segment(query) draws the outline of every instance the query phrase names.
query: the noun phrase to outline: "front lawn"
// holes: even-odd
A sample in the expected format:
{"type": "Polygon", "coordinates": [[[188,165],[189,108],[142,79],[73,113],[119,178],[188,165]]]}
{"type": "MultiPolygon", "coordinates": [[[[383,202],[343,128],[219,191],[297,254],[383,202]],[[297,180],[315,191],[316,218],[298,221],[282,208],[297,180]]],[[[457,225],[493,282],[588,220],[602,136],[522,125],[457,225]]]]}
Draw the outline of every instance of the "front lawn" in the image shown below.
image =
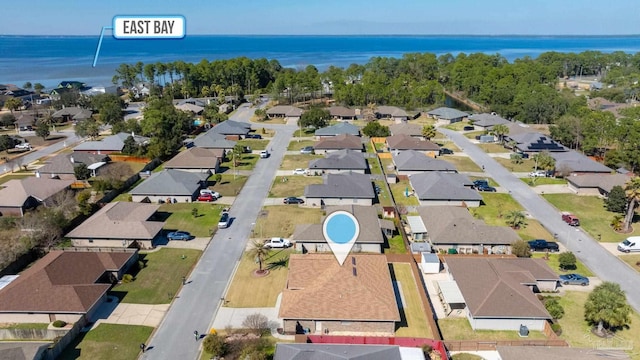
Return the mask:
{"type": "Polygon", "coordinates": [[[476,139],[477,135],[478,136],[486,135],[488,133],[484,130],[479,130],[481,131],[475,131],[469,132],[464,134],[464,136],[470,139],[476,139]]]}
{"type": "Polygon", "coordinates": [[[564,185],[568,184],[566,180],[562,178],[546,177],[536,177],[538,178],[532,177],[528,177],[526,178],[521,178],[521,180],[530,186],[547,185],[564,185]]]}
{"type": "MultiPolygon", "coordinates": [[[[576,259],[576,269],[570,270],[565,271],[560,269],[559,262],[558,258],[559,254],[551,253],[547,255],[550,257],[547,261],[547,265],[559,275],[570,273],[577,273],[587,277],[595,276],[580,260],[576,259]]],[[[545,253],[536,252],[532,254],[532,258],[545,258],[545,253]]]]}
{"type": "Polygon", "coordinates": [[[507,159],[498,157],[492,158],[499,163],[504,167],[511,172],[529,172],[533,170],[535,166],[535,161],[531,159],[522,159],[522,163],[518,164],[513,163],[511,159],[507,159]]]}
{"type": "Polygon", "coordinates": [[[261,238],[280,237],[287,238],[291,236],[297,224],[307,224],[314,223],[319,224],[324,213],[324,211],[318,208],[307,208],[296,205],[277,205],[273,206],[264,207],[258,218],[257,223],[254,227],[257,236],[259,233],[261,238]]]}
{"type": "Polygon", "coordinates": [[[198,250],[186,249],[163,248],[154,252],[140,253],[140,260],[146,265],[136,274],[134,274],[134,281],[127,283],[122,283],[117,285],[111,290],[112,294],[119,297],[123,303],[147,304],[165,304],[170,303],[182,284],[182,280],[183,276],[187,277],[200,256],[202,252],[198,250]]]}
{"type": "Polygon", "coordinates": [[[250,147],[253,150],[265,150],[269,144],[270,140],[264,139],[243,139],[238,141],[237,140],[237,144],[250,147]]]}
{"type": "Polygon", "coordinates": [[[612,219],[616,214],[608,211],[604,208],[604,201],[600,198],[596,196],[580,196],[572,194],[544,194],[544,198],[556,207],[559,211],[569,211],[576,215],[580,220],[581,227],[597,240],[601,237],[601,241],[606,242],[620,242],[630,236],[636,236],[640,235],[640,224],[634,223],[634,232],[627,234],[623,234],[617,233],[609,226],[612,219]]]}
{"type": "Polygon", "coordinates": [[[171,231],[178,230],[190,232],[193,236],[200,237],[207,237],[211,236],[210,229],[217,229],[217,224],[220,218],[221,209],[227,206],[214,203],[198,202],[193,203],[178,203],[172,204],[166,203],[161,205],[159,211],[167,213],[168,217],[165,224],[164,229],[171,231]],[[198,209],[198,213],[197,218],[193,216],[192,212],[194,208],[198,209]]]}
{"type": "Polygon", "coordinates": [[[471,158],[464,156],[460,156],[450,155],[440,159],[446,161],[454,165],[459,172],[482,172],[482,170],[471,158]]]}
{"type": "Polygon", "coordinates": [[[477,177],[471,176],[468,178],[472,181],[479,180],[487,180],[489,185],[490,186],[494,187],[498,187],[499,185],[496,181],[491,178],[487,177],[477,177]]]}
{"type": "Polygon", "coordinates": [[[394,184],[389,184],[394,200],[397,205],[414,206],[419,206],[419,201],[412,193],[412,188],[409,181],[401,181],[394,184]],[[409,196],[406,196],[408,190],[409,196]]]}
{"type": "Polygon", "coordinates": [[[281,164],[280,169],[285,170],[292,170],[300,168],[307,169],[310,161],[324,157],[323,155],[301,154],[297,154],[295,155],[285,155],[281,164]]]}
{"type": "Polygon", "coordinates": [[[288,272],[288,258],[292,251],[290,250],[280,250],[276,249],[271,251],[270,255],[266,259],[262,266],[270,271],[268,275],[263,277],[256,277],[252,273],[259,268],[253,257],[249,257],[248,253],[243,254],[230,286],[225,297],[225,306],[237,308],[258,307],[275,307],[278,294],[282,292],[285,286],[288,272]]]}
{"type": "MultiPolygon", "coordinates": [[[[219,193],[223,196],[237,196],[240,192],[248,179],[248,177],[239,175],[227,174],[222,174],[221,181],[216,183],[212,186],[208,188],[219,193]]],[[[209,178],[211,182],[215,175],[209,178]]]]}
{"type": "Polygon", "coordinates": [[[232,160],[224,161],[226,162],[221,163],[220,168],[220,172],[227,172],[232,175],[233,170],[252,170],[255,166],[259,158],[259,154],[243,154],[241,158],[238,162],[238,165],[234,167],[232,160]]]}
{"type": "Polygon", "coordinates": [[[450,130],[459,131],[463,131],[463,128],[466,126],[470,126],[470,122],[468,120],[465,120],[461,121],[445,125],[443,127],[450,130]]]}
{"type": "MultiPolygon", "coordinates": [[[[478,330],[474,331],[471,327],[467,318],[452,318],[437,319],[442,336],[444,340],[485,340],[489,341],[510,340],[522,340],[517,331],[505,331],[483,330],[478,330]]],[[[530,331],[527,340],[547,340],[546,336],[541,331],[530,331]]]]}
{"type": "Polygon", "coordinates": [[[292,140],[289,144],[288,148],[286,149],[289,151],[298,151],[305,147],[310,146],[312,146],[317,142],[313,140],[292,140]]]}
{"type": "Polygon", "coordinates": [[[152,327],[145,326],[123,325],[102,323],[88,332],[82,332],[64,350],[56,359],[63,360],[85,359],[88,360],[106,360],[117,359],[121,360],[136,359],[140,356],[140,349],[139,345],[147,342],[153,330],[152,327]]]}
{"type": "Polygon", "coordinates": [[[394,263],[392,266],[392,281],[396,281],[401,291],[403,303],[399,303],[401,315],[401,322],[396,325],[395,337],[409,337],[432,338],[432,331],[427,322],[427,318],[424,309],[411,268],[411,264],[394,263]]]}
{"type": "Polygon", "coordinates": [[[481,143],[475,145],[477,146],[485,152],[488,153],[503,153],[510,152],[509,150],[504,148],[504,146],[503,146],[498,143],[481,143]]]}
{"type": "Polygon", "coordinates": [[[276,176],[269,193],[269,197],[276,197],[303,196],[305,187],[311,184],[323,184],[323,176],[292,175],[290,176],[276,176]]]}
{"type": "Polygon", "coordinates": [[[305,128],[306,129],[302,129],[302,131],[299,129],[294,132],[293,137],[313,137],[315,134],[315,129],[305,128]]]}
{"type": "Polygon", "coordinates": [[[640,272],[640,255],[638,254],[629,255],[625,254],[626,255],[620,255],[619,258],[626,263],[635,270],[639,272],[640,272]]]}

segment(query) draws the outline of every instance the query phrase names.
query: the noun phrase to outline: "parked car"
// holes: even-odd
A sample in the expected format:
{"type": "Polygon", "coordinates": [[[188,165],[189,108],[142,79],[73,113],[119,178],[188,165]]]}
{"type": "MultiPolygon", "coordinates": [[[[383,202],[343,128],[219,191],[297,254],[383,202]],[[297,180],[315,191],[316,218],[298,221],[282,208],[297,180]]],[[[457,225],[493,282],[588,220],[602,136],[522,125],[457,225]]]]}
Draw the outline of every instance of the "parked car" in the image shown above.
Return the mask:
{"type": "Polygon", "coordinates": [[[441,155],[452,154],[454,153],[453,150],[446,148],[442,148],[441,147],[440,152],[441,155]]]}
{"type": "Polygon", "coordinates": [[[15,145],[15,148],[18,149],[31,149],[31,147],[29,143],[28,142],[25,142],[15,145]]]}
{"type": "Polygon", "coordinates": [[[623,241],[618,244],[617,249],[622,252],[628,253],[634,251],[640,251],[640,236],[631,236],[633,237],[629,237],[623,241]]]}
{"type": "Polygon", "coordinates": [[[192,237],[190,233],[185,231],[175,231],[167,234],[167,239],[172,240],[182,240],[187,241],[191,239],[192,237]]]}
{"type": "Polygon", "coordinates": [[[219,193],[208,189],[201,189],[200,191],[200,195],[204,195],[208,194],[212,196],[216,199],[220,198],[221,196],[219,193]]]}
{"type": "Polygon", "coordinates": [[[313,146],[307,146],[303,148],[300,151],[301,154],[314,154],[314,150],[313,146]]]}
{"type": "Polygon", "coordinates": [[[294,197],[288,197],[283,200],[284,204],[303,204],[304,202],[304,200],[300,198],[294,197]]]}
{"type": "Polygon", "coordinates": [[[567,212],[563,212],[562,215],[562,220],[571,226],[580,226],[580,222],[578,217],[572,214],[567,212]]]}
{"type": "Polygon", "coordinates": [[[463,131],[471,131],[475,130],[475,127],[471,125],[468,125],[463,127],[463,131]]]}
{"type": "Polygon", "coordinates": [[[293,174],[296,175],[306,175],[308,174],[308,170],[300,168],[293,170],[293,174]]]}
{"type": "Polygon", "coordinates": [[[218,224],[218,228],[221,229],[227,228],[230,224],[231,218],[230,220],[230,216],[228,212],[223,212],[221,215],[221,217],[218,224]]]}
{"type": "Polygon", "coordinates": [[[543,239],[537,239],[529,241],[528,242],[531,251],[544,251],[555,252],[559,251],[559,247],[557,243],[555,242],[549,242],[543,239]]]}
{"type": "Polygon", "coordinates": [[[246,147],[243,147],[243,152],[246,153],[252,153],[252,148],[248,146],[244,146],[246,147]]]}
{"type": "Polygon", "coordinates": [[[266,239],[264,247],[269,248],[287,248],[291,246],[291,242],[289,240],[281,238],[275,237],[272,238],[267,240],[266,239]]]}
{"type": "Polygon", "coordinates": [[[211,194],[206,193],[204,194],[200,194],[197,198],[198,201],[205,202],[212,202],[218,199],[211,194]]]}
{"type": "Polygon", "coordinates": [[[251,139],[262,139],[262,136],[259,134],[248,134],[247,133],[246,138],[251,139]]]}
{"type": "Polygon", "coordinates": [[[560,282],[564,285],[578,285],[585,286],[589,285],[589,280],[588,278],[578,274],[564,274],[559,276],[560,280],[560,282]]]}
{"type": "Polygon", "coordinates": [[[537,171],[533,171],[528,174],[529,177],[547,177],[548,174],[546,170],[535,170],[537,171]]]}
{"type": "Polygon", "coordinates": [[[473,188],[476,188],[480,186],[489,186],[488,180],[484,179],[473,180],[473,188]]]}
{"type": "Polygon", "coordinates": [[[476,186],[477,191],[486,192],[496,192],[496,188],[488,185],[480,184],[482,185],[476,186]]]}
{"type": "Polygon", "coordinates": [[[270,155],[268,151],[266,150],[262,150],[260,153],[260,158],[268,158],[270,155]]]}

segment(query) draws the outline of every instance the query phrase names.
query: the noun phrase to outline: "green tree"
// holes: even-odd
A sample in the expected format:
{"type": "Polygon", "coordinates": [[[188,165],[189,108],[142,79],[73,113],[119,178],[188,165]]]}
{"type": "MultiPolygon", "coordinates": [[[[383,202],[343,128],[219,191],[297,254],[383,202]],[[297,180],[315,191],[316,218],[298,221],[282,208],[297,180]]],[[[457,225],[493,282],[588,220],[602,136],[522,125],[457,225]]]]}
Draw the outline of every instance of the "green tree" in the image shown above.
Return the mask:
{"type": "Polygon", "coordinates": [[[627,205],[627,201],[624,189],[620,186],[616,184],[609,193],[607,198],[604,200],[606,209],[609,211],[617,213],[624,213],[627,205]]]}
{"type": "Polygon", "coordinates": [[[517,154],[511,154],[510,159],[511,163],[515,165],[522,164],[523,162],[523,158],[521,154],[517,154]]]}
{"type": "Polygon", "coordinates": [[[509,128],[504,124],[499,124],[494,126],[493,126],[491,130],[490,131],[493,135],[497,136],[501,145],[504,144],[504,136],[508,134],[509,132],[509,128]]]}
{"type": "Polygon", "coordinates": [[[43,84],[39,83],[35,83],[33,86],[34,89],[36,93],[37,94],[39,95],[42,91],[45,88],[43,84]]]}
{"type": "Polygon", "coordinates": [[[44,140],[50,135],[49,123],[44,120],[41,120],[37,122],[35,131],[36,135],[40,137],[44,140]]]}
{"type": "Polygon", "coordinates": [[[577,260],[575,256],[572,252],[563,252],[558,255],[559,266],[562,271],[563,270],[575,269],[577,260]]]}
{"type": "Polygon", "coordinates": [[[523,257],[521,258],[527,257],[527,258],[531,256],[530,249],[530,247],[527,241],[521,240],[517,240],[511,244],[511,252],[518,257],[523,257]]]}
{"type": "Polygon", "coordinates": [[[132,155],[137,153],[138,151],[138,146],[133,136],[129,135],[124,141],[124,144],[122,149],[122,153],[126,155],[132,155]]]}
{"type": "Polygon", "coordinates": [[[544,305],[546,309],[552,317],[554,319],[560,319],[564,316],[565,312],[564,309],[558,300],[559,299],[553,298],[549,298],[544,301],[544,305]]]}
{"type": "Polygon", "coordinates": [[[176,109],[168,98],[152,98],[148,103],[143,113],[144,118],[140,122],[142,134],[151,138],[146,150],[149,157],[162,159],[170,157],[182,147],[182,135],[188,132],[192,124],[191,117],[187,114],[176,109]]]}
{"type": "Polygon", "coordinates": [[[630,323],[631,308],[626,302],[625,294],[621,289],[619,284],[610,282],[603,282],[594,289],[589,295],[585,304],[585,319],[590,323],[597,326],[597,332],[604,335],[604,329],[614,330],[630,323]]]}
{"type": "Polygon", "coordinates": [[[99,136],[100,128],[98,122],[92,117],[78,123],[74,128],[77,136],[82,138],[87,137],[94,139],[99,136]]]}
{"type": "Polygon", "coordinates": [[[263,268],[263,264],[267,256],[269,255],[270,249],[265,247],[263,243],[258,240],[254,240],[252,243],[250,248],[248,252],[248,256],[254,259],[259,266],[258,272],[260,273],[264,272],[263,268]]]}
{"type": "Polygon", "coordinates": [[[87,190],[83,190],[77,194],[76,199],[78,203],[79,211],[84,215],[88,215],[92,213],[94,205],[90,201],[91,195],[91,191],[87,190]]]}
{"type": "Polygon", "coordinates": [[[436,136],[436,128],[432,125],[424,125],[422,129],[422,135],[425,139],[430,140],[436,136]]]}
{"type": "Polygon", "coordinates": [[[199,212],[197,207],[193,207],[191,211],[192,216],[193,218],[197,218],[199,212]]]}
{"type": "Polygon", "coordinates": [[[13,97],[6,100],[5,99],[4,107],[9,110],[10,110],[12,114],[15,110],[19,110],[23,105],[23,101],[18,98],[13,98],[13,97]]]}
{"type": "Polygon", "coordinates": [[[214,180],[216,184],[219,184],[220,183],[222,179],[222,175],[218,173],[214,175],[214,180]]]}
{"type": "Polygon", "coordinates": [[[15,116],[11,113],[7,113],[0,116],[0,126],[9,127],[9,126],[13,126],[16,120],[15,116]]]}
{"type": "Polygon", "coordinates": [[[507,212],[505,215],[505,220],[506,224],[514,229],[518,229],[522,227],[526,226],[526,219],[525,214],[521,211],[515,210],[514,210],[507,212]]]}
{"type": "Polygon", "coordinates": [[[535,170],[544,169],[542,170],[550,171],[555,168],[555,160],[548,151],[544,151],[531,156],[534,161],[535,170]]]}
{"type": "Polygon", "coordinates": [[[304,112],[298,121],[298,125],[302,127],[312,127],[317,129],[322,128],[326,126],[330,118],[330,114],[328,110],[318,107],[313,107],[308,110],[304,112]]]}
{"type": "Polygon", "coordinates": [[[627,201],[626,212],[623,225],[623,231],[627,232],[631,230],[631,225],[635,211],[639,204],[640,200],[640,177],[634,177],[626,182],[624,189],[627,201]]]}
{"type": "Polygon", "coordinates": [[[32,83],[28,81],[24,83],[23,88],[27,90],[31,90],[32,88],[32,83]]]}
{"type": "Polygon", "coordinates": [[[223,337],[216,334],[208,334],[203,341],[203,348],[206,352],[214,357],[221,357],[225,355],[227,351],[227,345],[223,337]]]}
{"type": "Polygon", "coordinates": [[[366,126],[362,129],[362,133],[367,136],[372,137],[386,137],[390,135],[390,131],[388,127],[386,126],[381,125],[379,122],[375,121],[370,121],[372,122],[368,122],[366,126]]]}
{"type": "Polygon", "coordinates": [[[232,158],[233,166],[235,167],[239,166],[239,165],[242,160],[245,149],[245,147],[241,144],[237,144],[233,147],[232,152],[232,158]]]}
{"type": "Polygon", "coordinates": [[[91,170],[89,170],[86,164],[81,163],[74,166],[74,173],[77,180],[86,180],[90,178],[91,176],[91,170]]]}

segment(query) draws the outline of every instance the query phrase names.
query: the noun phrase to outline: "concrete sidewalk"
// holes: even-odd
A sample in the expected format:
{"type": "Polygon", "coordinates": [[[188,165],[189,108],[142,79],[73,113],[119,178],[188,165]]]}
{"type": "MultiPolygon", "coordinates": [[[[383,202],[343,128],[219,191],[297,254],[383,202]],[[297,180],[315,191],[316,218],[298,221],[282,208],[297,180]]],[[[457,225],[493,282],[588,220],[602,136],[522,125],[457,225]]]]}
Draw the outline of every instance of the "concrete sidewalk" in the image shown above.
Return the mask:
{"type": "Polygon", "coordinates": [[[170,305],[171,304],[159,304],[155,305],[147,304],[141,304],[119,303],[117,297],[109,296],[110,302],[105,302],[97,311],[96,316],[98,319],[91,328],[94,328],[101,323],[119,324],[128,325],[141,325],[153,327],[157,327],[160,323],[170,305]]]}

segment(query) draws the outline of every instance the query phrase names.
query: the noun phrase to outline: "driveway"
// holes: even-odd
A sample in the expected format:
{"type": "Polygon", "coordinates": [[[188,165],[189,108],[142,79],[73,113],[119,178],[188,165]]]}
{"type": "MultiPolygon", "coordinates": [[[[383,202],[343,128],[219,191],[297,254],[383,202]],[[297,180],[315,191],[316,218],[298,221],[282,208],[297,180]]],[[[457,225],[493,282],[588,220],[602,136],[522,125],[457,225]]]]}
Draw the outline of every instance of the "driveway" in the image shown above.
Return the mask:
{"type": "Polygon", "coordinates": [[[559,211],[536,193],[527,185],[502,166],[486,153],[472,143],[462,134],[446,129],[437,129],[455,142],[458,147],[463,148],[470,158],[480,166],[485,166],[485,171],[503,187],[509,190],[514,198],[518,202],[550,232],[558,234],[558,240],[562,243],[571,251],[602,280],[618,283],[626,293],[629,304],[636,310],[640,312],[640,277],[636,271],[630,268],[615,256],[607,251],[603,251],[603,247],[580,228],[574,229],[563,222],[559,211]]]}

